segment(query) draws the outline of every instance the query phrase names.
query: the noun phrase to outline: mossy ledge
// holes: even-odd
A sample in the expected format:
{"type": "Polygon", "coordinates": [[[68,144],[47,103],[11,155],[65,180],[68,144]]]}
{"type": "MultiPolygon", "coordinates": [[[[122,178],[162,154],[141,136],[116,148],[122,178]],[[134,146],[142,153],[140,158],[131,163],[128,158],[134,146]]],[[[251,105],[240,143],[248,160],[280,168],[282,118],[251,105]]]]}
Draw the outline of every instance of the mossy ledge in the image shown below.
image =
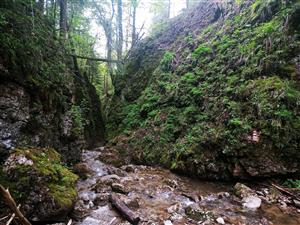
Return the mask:
{"type": "Polygon", "coordinates": [[[10,188],[10,189],[17,201],[23,205],[26,214],[30,219],[41,220],[46,220],[52,217],[57,217],[57,219],[65,216],[72,209],[77,197],[77,192],[75,186],[78,176],[74,174],[66,167],[61,162],[60,154],[51,148],[25,148],[21,149],[15,149],[10,155],[3,165],[0,178],[3,185],[10,188]]]}

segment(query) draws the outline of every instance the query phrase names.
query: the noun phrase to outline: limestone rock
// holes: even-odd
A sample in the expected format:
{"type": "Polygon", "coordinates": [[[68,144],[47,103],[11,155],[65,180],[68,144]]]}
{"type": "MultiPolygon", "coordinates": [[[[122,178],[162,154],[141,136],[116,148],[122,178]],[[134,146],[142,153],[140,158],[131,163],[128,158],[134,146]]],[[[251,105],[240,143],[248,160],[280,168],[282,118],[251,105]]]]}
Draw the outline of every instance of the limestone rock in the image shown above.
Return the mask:
{"type": "Polygon", "coordinates": [[[215,220],[220,224],[225,224],[225,222],[223,218],[221,217],[219,217],[215,220]]]}
{"type": "Polygon", "coordinates": [[[14,184],[12,191],[22,193],[22,199],[16,199],[23,207],[26,216],[33,221],[45,221],[57,220],[60,218],[64,218],[73,208],[77,195],[75,187],[75,183],[78,177],[61,164],[60,155],[55,150],[48,148],[35,148],[33,149],[17,149],[13,151],[4,164],[3,171],[6,173],[4,179],[8,182],[14,184]]]}
{"type": "Polygon", "coordinates": [[[243,207],[250,210],[254,210],[258,209],[261,205],[261,201],[262,202],[260,198],[256,196],[247,196],[249,197],[245,197],[242,199],[243,205],[243,207]]]}
{"type": "Polygon", "coordinates": [[[255,193],[252,189],[245,185],[241,183],[236,183],[236,185],[234,187],[234,191],[233,191],[236,196],[242,198],[252,195],[255,195],[255,193]]]}
{"type": "Polygon", "coordinates": [[[119,183],[112,183],[111,187],[113,191],[119,193],[124,194],[128,194],[129,192],[129,190],[123,185],[119,183]]]}

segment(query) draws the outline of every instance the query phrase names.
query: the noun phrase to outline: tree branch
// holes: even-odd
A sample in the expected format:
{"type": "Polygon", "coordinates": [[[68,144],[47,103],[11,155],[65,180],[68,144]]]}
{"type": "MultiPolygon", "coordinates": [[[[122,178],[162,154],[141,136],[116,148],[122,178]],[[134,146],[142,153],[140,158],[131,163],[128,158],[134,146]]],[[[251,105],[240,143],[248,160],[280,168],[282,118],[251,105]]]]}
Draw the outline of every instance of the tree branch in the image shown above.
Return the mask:
{"type": "Polygon", "coordinates": [[[95,61],[109,62],[114,63],[123,63],[122,61],[116,60],[111,60],[103,58],[99,58],[91,57],[83,56],[72,54],[67,54],[70,56],[76,57],[78,58],[90,60],[95,61]]]}
{"type": "Polygon", "coordinates": [[[0,186],[0,195],[4,201],[18,217],[21,223],[21,224],[26,225],[31,225],[31,224],[23,215],[17,206],[14,200],[10,194],[9,190],[4,188],[1,184],[0,186]]]}

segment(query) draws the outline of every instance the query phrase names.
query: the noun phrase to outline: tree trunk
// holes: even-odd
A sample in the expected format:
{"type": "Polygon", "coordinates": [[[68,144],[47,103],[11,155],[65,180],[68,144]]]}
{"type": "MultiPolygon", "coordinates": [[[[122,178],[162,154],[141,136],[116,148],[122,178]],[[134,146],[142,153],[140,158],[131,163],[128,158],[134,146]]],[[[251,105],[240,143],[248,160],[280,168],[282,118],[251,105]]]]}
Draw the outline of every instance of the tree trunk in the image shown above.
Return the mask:
{"type": "Polygon", "coordinates": [[[45,0],[39,0],[37,4],[38,10],[40,13],[41,14],[45,13],[44,12],[44,10],[45,0]]]}
{"type": "Polygon", "coordinates": [[[168,6],[167,17],[169,20],[171,13],[171,0],[168,0],[168,6]]]}
{"type": "Polygon", "coordinates": [[[137,4],[137,0],[132,0],[132,8],[133,6],[132,15],[132,48],[135,45],[136,41],[136,12],[137,4]]]}
{"type": "Polygon", "coordinates": [[[62,41],[66,40],[67,38],[67,0],[61,0],[59,1],[60,5],[60,36],[62,41]]]}
{"type": "MultiPolygon", "coordinates": [[[[117,10],[118,14],[117,19],[118,35],[117,40],[117,58],[120,62],[122,60],[123,44],[123,35],[122,18],[122,0],[117,0],[117,10]]],[[[118,64],[118,70],[120,70],[120,68],[121,64],[118,64]]]]}
{"type": "Polygon", "coordinates": [[[186,0],[186,8],[189,9],[190,7],[190,0],[186,0]]]}
{"type": "Polygon", "coordinates": [[[112,59],[112,40],[113,42],[112,37],[112,24],[111,21],[105,29],[104,28],[105,32],[107,41],[106,44],[107,54],[108,66],[109,74],[112,75],[113,70],[111,61],[112,59]]]}

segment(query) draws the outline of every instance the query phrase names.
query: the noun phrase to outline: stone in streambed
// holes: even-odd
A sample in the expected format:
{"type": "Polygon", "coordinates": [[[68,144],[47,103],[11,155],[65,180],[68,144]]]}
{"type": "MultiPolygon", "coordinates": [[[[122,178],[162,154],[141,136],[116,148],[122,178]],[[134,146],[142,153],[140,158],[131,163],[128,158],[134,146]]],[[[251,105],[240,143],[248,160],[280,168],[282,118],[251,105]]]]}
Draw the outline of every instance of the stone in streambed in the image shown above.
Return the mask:
{"type": "Polygon", "coordinates": [[[254,210],[258,209],[261,205],[261,199],[259,197],[255,196],[247,196],[249,197],[245,197],[242,199],[243,205],[243,207],[250,210],[254,210]]]}
{"type": "Polygon", "coordinates": [[[129,192],[129,190],[123,185],[119,183],[112,183],[111,187],[113,191],[119,193],[124,194],[128,194],[129,192]]]}
{"type": "Polygon", "coordinates": [[[252,189],[245,185],[241,183],[237,183],[234,187],[234,191],[233,189],[234,195],[236,195],[238,197],[243,198],[251,195],[255,195],[255,193],[252,189]]]}
{"type": "Polygon", "coordinates": [[[219,217],[216,219],[217,223],[221,224],[225,224],[225,222],[223,218],[221,217],[219,217]]]}

